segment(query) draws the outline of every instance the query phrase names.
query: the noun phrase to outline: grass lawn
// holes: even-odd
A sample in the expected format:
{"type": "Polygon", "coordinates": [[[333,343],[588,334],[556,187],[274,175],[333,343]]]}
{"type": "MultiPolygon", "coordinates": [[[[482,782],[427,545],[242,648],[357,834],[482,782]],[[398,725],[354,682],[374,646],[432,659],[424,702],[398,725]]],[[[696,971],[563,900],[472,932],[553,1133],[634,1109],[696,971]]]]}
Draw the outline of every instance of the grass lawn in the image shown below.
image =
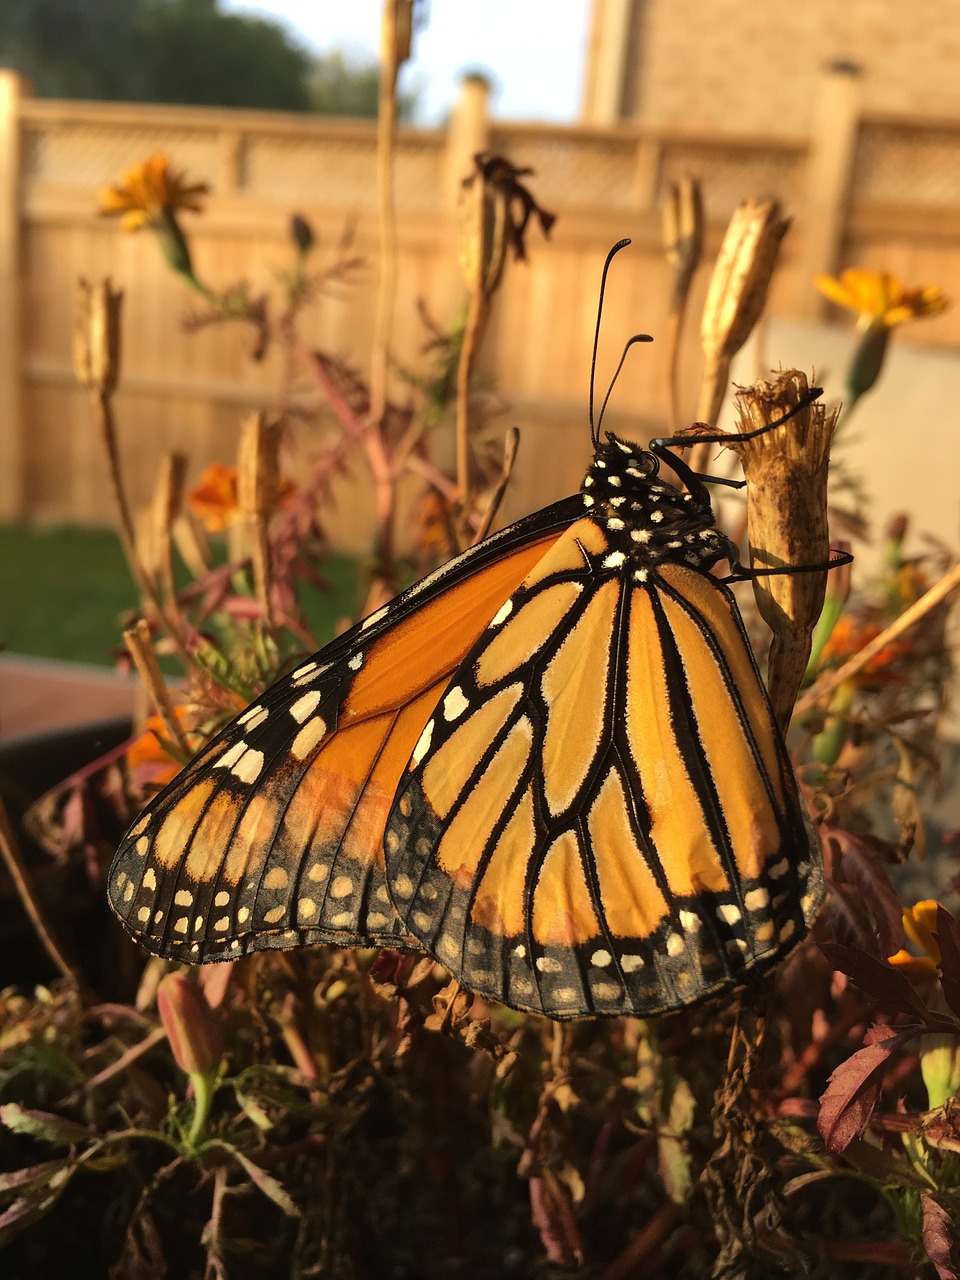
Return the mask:
{"type": "MultiPolygon", "coordinates": [[[[121,614],[136,607],[137,597],[117,537],[112,531],[71,526],[36,529],[0,525],[0,648],[8,652],[111,666],[113,650],[121,643],[121,614]]],[[[304,609],[311,630],[322,644],[333,636],[336,619],[354,612],[357,588],[357,565],[345,556],[333,556],[324,567],[331,589],[330,593],[304,589],[304,609]]]]}

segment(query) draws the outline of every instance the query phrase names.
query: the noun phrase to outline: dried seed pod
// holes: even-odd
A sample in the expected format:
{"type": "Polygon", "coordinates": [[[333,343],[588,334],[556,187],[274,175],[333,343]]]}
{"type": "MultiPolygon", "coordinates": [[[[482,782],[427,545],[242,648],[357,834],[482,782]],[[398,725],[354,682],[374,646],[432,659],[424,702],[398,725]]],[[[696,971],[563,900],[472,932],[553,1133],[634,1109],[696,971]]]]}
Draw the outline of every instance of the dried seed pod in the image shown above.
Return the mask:
{"type": "Polygon", "coordinates": [[[740,205],[731,219],[717,258],[705,302],[701,326],[701,340],[705,358],[705,369],[697,418],[715,426],[728,383],[731,359],[747,340],[763,310],[782,240],[791,222],[782,216],[779,203],[751,198],[740,205]]]}
{"type": "MultiPolygon", "coordinates": [[[[748,485],[748,536],[752,567],[761,568],[823,564],[825,572],[806,572],[757,578],[753,585],[758,607],[773,636],[768,663],[767,686],[781,727],[787,727],[811,650],[811,637],[823,605],[830,550],[827,511],[827,486],[830,443],[839,413],[816,400],[799,410],[783,424],[748,441],[731,438],[729,446],[739,457],[748,485]]],[[[782,372],[773,383],[761,381],[737,392],[738,431],[749,432],[773,422],[796,409],[809,392],[806,376],[798,370],[782,372]]]]}
{"type": "Polygon", "coordinates": [[[75,375],[82,386],[102,396],[109,397],[115,390],[119,379],[120,365],[120,320],[123,292],[113,289],[109,277],[95,284],[80,276],[77,283],[73,335],[73,359],[75,375]]]}

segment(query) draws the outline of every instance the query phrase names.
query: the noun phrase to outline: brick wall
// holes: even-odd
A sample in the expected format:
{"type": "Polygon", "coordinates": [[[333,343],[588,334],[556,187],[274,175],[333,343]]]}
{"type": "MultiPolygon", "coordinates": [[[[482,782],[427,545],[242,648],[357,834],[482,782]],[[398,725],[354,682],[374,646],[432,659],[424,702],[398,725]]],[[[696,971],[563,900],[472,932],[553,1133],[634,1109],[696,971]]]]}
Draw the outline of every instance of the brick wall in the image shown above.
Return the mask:
{"type": "Polygon", "coordinates": [[[632,48],[623,65],[622,115],[652,126],[800,135],[808,132],[817,75],[824,65],[841,59],[861,67],[862,109],[960,117],[960,2],[939,0],[762,0],[632,0],[632,11],[613,0],[596,0],[596,23],[606,11],[608,23],[616,17],[632,48]]]}

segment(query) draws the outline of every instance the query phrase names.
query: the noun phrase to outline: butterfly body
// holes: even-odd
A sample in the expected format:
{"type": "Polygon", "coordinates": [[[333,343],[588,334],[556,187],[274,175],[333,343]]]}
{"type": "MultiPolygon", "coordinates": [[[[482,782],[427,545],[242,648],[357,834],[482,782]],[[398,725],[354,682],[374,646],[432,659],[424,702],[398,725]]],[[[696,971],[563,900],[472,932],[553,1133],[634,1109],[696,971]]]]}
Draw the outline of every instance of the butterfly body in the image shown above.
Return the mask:
{"type": "Polygon", "coordinates": [[[132,826],[110,871],[109,899],[126,927],[149,949],[185,961],[225,960],[257,949],[317,944],[423,946],[475,992],[553,1018],[616,1013],[655,1014],[736,986],[776,965],[801,940],[824,895],[819,853],[732,594],[709,570],[730,551],[702,482],[687,480],[686,492],[658,478],[658,454],[607,436],[576,495],[534,514],[457,557],[279,681],[206,748],[132,826]]]}

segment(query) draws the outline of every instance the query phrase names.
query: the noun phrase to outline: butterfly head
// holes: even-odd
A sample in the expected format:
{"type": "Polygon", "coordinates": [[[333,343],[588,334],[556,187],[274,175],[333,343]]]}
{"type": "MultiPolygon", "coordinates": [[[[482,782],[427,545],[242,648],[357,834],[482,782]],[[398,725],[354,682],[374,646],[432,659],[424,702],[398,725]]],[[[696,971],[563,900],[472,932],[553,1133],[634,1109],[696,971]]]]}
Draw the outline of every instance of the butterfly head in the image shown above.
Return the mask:
{"type": "Polygon", "coordinates": [[[710,503],[659,478],[659,460],[651,451],[607,433],[605,442],[599,446],[580,488],[587,513],[603,527],[613,551],[612,563],[628,560],[642,573],[651,566],[665,561],[682,562],[705,570],[727,555],[727,539],[715,527],[715,518],[710,503]]]}

